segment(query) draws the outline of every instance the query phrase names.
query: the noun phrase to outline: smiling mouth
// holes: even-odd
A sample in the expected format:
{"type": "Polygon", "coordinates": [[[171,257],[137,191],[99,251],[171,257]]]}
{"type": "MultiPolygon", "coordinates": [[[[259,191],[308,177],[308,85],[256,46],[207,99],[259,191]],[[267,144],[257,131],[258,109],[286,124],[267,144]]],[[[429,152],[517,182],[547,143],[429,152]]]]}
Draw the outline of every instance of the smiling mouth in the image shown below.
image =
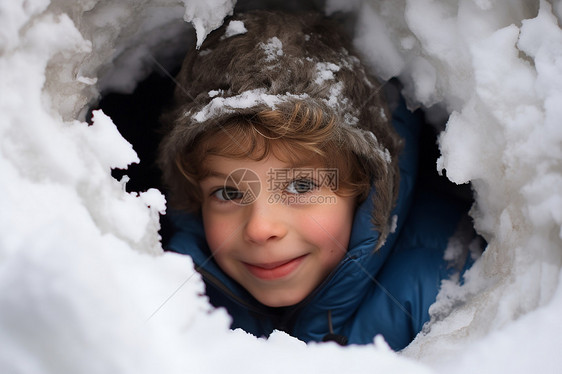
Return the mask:
{"type": "Polygon", "coordinates": [[[294,272],[304,259],[308,255],[304,255],[290,260],[263,264],[254,264],[244,263],[249,272],[254,276],[262,280],[273,280],[280,279],[286,277],[294,272]]]}

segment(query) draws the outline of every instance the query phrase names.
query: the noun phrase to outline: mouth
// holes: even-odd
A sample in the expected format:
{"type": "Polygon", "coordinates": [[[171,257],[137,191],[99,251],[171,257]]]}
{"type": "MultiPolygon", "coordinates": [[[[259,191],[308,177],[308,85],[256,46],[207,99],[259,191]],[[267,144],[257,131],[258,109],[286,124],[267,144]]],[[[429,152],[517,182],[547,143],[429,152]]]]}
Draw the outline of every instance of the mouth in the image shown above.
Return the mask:
{"type": "Polygon", "coordinates": [[[283,278],[288,276],[294,272],[298,267],[307,255],[303,255],[293,259],[285,261],[274,262],[270,263],[258,264],[254,264],[244,263],[244,264],[250,273],[257,278],[264,280],[274,280],[283,278]]]}

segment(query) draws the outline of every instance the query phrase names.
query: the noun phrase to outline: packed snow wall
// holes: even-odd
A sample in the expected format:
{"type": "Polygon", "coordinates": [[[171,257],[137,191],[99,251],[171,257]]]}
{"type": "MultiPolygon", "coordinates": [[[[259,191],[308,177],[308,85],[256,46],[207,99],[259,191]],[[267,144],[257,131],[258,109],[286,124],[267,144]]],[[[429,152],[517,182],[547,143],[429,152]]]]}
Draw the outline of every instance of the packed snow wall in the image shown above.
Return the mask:
{"type": "Polygon", "coordinates": [[[386,370],[398,373],[450,372],[562,372],[559,350],[562,333],[562,292],[560,281],[562,262],[562,73],[562,1],[488,0],[412,0],[287,2],[284,6],[294,9],[315,8],[346,14],[357,44],[381,79],[400,78],[410,107],[423,107],[436,124],[447,123],[439,139],[440,154],[435,166],[455,183],[471,183],[476,194],[472,214],[476,228],[489,244],[462,284],[446,282],[431,312],[433,320],[408,348],[399,354],[390,351],[379,338],[373,346],[341,348],[331,344],[304,344],[280,332],[265,341],[228,329],[229,319],[223,310],[213,310],[206,301],[201,280],[187,257],[161,252],[158,215],[166,210],[163,195],[156,188],[140,193],[127,193],[127,178],[113,179],[110,170],[143,161],[104,112],[94,112],[91,127],[85,122],[89,109],[107,91],[129,92],[153,70],[168,71],[176,59],[221,24],[225,16],[246,7],[278,7],[282,2],[270,1],[198,0],[118,1],[17,0],[0,2],[0,197],[0,371],[8,373],[179,372],[361,372],[386,370]]]}

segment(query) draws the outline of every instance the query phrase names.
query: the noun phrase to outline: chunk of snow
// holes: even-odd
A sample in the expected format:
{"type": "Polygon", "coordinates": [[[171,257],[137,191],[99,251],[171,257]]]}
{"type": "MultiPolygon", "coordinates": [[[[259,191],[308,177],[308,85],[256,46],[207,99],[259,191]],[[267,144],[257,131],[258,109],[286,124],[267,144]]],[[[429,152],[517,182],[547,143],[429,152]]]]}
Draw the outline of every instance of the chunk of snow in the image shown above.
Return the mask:
{"type": "Polygon", "coordinates": [[[265,61],[268,62],[277,61],[278,57],[283,56],[283,51],[282,47],[283,47],[282,43],[280,39],[276,37],[272,37],[265,43],[259,43],[259,45],[264,51],[266,55],[265,61]]]}
{"type": "Polygon", "coordinates": [[[197,42],[196,46],[198,50],[208,34],[215,29],[222,25],[225,17],[233,14],[233,11],[236,0],[215,0],[197,1],[183,0],[185,8],[184,20],[193,24],[197,34],[197,42]]]}
{"type": "Polygon", "coordinates": [[[218,96],[213,98],[208,104],[199,111],[193,114],[190,114],[195,121],[200,122],[204,122],[214,117],[223,115],[223,114],[232,112],[235,109],[243,109],[253,107],[257,105],[265,105],[271,109],[275,109],[277,104],[286,99],[302,99],[306,97],[305,95],[296,95],[288,93],[284,95],[273,95],[265,93],[265,89],[255,89],[253,90],[245,91],[238,95],[226,98],[218,96]]]}
{"type": "Polygon", "coordinates": [[[232,20],[234,21],[230,21],[225,31],[225,33],[224,37],[227,38],[238,35],[244,34],[248,31],[245,27],[243,22],[238,20],[232,20]]]}

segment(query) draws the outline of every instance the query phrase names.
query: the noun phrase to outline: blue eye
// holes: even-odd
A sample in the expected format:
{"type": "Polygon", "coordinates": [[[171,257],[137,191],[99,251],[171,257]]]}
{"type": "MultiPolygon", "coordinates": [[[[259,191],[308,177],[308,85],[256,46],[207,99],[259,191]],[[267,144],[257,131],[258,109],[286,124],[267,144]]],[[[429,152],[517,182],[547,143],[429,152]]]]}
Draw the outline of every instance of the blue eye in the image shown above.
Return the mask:
{"type": "Polygon", "coordinates": [[[290,184],[286,187],[286,191],[293,194],[301,194],[309,192],[317,188],[318,187],[313,180],[307,179],[296,179],[289,183],[290,184]]]}
{"type": "Polygon", "coordinates": [[[226,188],[221,188],[217,190],[212,193],[212,196],[222,201],[227,201],[238,200],[242,199],[244,193],[234,188],[228,187],[224,187],[226,188]]]}

